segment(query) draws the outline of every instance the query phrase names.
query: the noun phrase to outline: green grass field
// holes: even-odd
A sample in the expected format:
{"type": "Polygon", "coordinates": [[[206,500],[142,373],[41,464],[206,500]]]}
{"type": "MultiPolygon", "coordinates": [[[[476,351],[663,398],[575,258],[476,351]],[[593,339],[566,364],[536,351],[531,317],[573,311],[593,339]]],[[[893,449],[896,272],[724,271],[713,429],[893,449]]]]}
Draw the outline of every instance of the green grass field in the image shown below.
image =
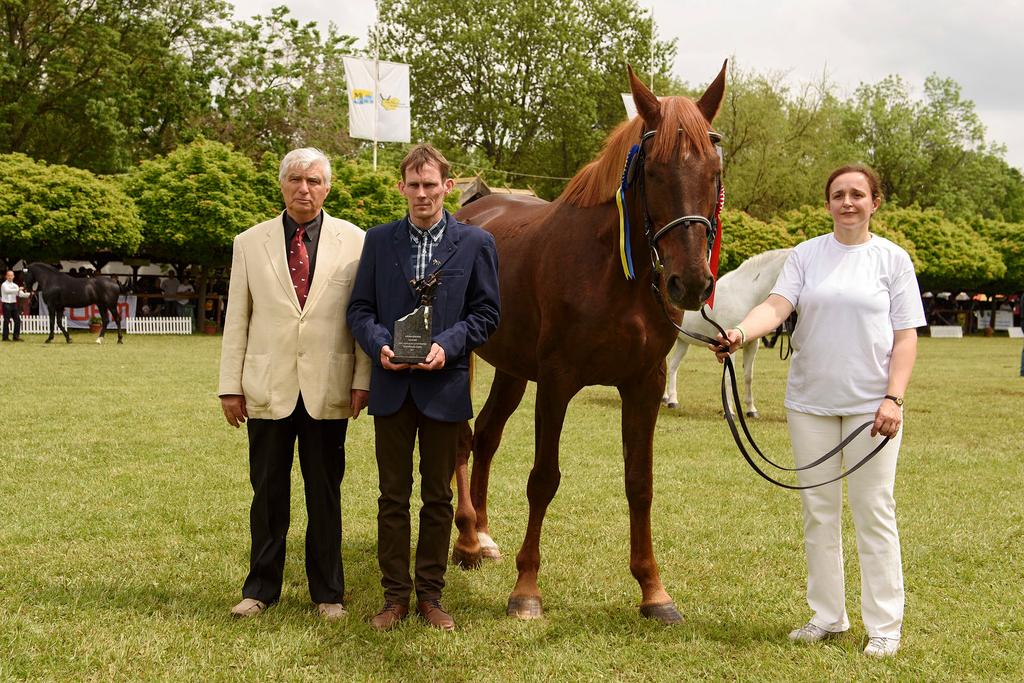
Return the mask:
{"type": "MultiPolygon", "coordinates": [[[[532,460],[532,387],[512,421],[494,464],[491,491],[492,529],[507,558],[473,573],[450,569],[445,599],[460,627],[454,634],[436,633],[414,618],[392,633],[377,634],[366,623],[382,600],[376,561],[376,480],[370,418],[360,418],[350,427],[343,504],[348,621],[330,624],[318,620],[307,595],[302,556],[305,517],[298,471],[293,475],[293,519],[283,601],[256,620],[235,623],[228,616],[247,570],[249,489],[245,434],[224,424],[215,395],[219,337],[128,337],[124,346],[94,344],[81,332],[72,344],[43,345],[41,335],[0,347],[3,428],[0,451],[0,679],[44,680],[376,680],[431,681],[768,679],[773,680],[1020,680],[1024,673],[1024,434],[1024,378],[1019,377],[1021,342],[1004,338],[922,339],[915,377],[907,396],[906,434],[896,486],[908,598],[902,650],[894,660],[872,661],[860,654],[865,638],[859,619],[859,573],[848,511],[845,532],[851,633],[824,646],[791,646],[785,634],[807,618],[798,497],[759,480],[736,453],[716,402],[719,367],[709,353],[692,351],[680,371],[681,411],[663,409],[656,432],[654,536],[663,581],[685,616],[684,624],[667,629],[638,616],[639,591],[628,570],[628,525],[623,483],[617,392],[604,386],[586,389],[571,404],[562,441],[562,485],[545,521],[541,577],[546,619],[526,624],[503,616],[526,516],[525,482],[532,460]]],[[[753,428],[770,453],[788,455],[782,404],[786,365],[771,351],[761,351],[755,389],[762,418],[753,428]]],[[[477,373],[476,406],[482,405],[490,370],[477,373]]]]}

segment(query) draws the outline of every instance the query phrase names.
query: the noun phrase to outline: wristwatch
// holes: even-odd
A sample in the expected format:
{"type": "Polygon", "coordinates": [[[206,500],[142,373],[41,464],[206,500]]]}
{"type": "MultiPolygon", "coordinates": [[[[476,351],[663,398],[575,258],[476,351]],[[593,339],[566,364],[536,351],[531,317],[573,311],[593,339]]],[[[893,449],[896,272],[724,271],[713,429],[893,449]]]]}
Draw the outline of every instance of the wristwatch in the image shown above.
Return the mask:
{"type": "Polygon", "coordinates": [[[902,407],[904,404],[904,398],[886,394],[884,397],[886,399],[892,400],[896,405],[902,407]]]}

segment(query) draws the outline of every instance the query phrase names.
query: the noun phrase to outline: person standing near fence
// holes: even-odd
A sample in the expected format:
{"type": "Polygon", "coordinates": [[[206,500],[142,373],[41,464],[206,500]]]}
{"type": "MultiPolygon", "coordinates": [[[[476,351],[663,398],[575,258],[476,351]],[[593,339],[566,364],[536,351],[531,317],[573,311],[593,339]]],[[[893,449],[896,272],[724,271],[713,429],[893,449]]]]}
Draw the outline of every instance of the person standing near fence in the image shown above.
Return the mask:
{"type": "MultiPolygon", "coordinates": [[[[899,649],[904,611],[903,575],[893,493],[897,460],[902,438],[904,396],[916,358],[917,341],[916,328],[926,323],[913,264],[904,249],[870,232],[870,219],[882,202],[880,183],[875,171],[861,164],[836,168],[825,185],[825,202],[834,222],[833,231],[795,246],[768,298],[726,334],[730,353],[748,341],[770,333],[796,309],[800,317],[792,338],[793,352],[785,403],[796,466],[804,466],[823,455],[864,422],[871,421],[870,439],[862,432],[841,453],[810,473],[798,472],[801,485],[831,479],[861,460],[884,436],[892,439],[873,459],[846,479],[848,498],[853,515],[861,573],[862,618],[869,638],[864,653],[876,657],[893,656],[899,649]]],[[[801,491],[807,564],[807,602],[813,613],[808,622],[788,635],[795,642],[818,642],[848,630],[841,532],[842,481],[801,491]]],[[[727,353],[712,346],[721,362],[727,353]]]]}
{"type": "Polygon", "coordinates": [[[23,288],[14,282],[15,276],[13,270],[6,270],[4,282],[0,286],[0,301],[2,301],[2,341],[12,341],[17,342],[21,341],[21,321],[18,298],[27,299],[31,293],[25,292],[23,288]],[[11,337],[9,330],[13,327],[13,337],[11,337]]]}
{"type": "Polygon", "coordinates": [[[305,564],[310,596],[322,618],[333,620],[346,617],[341,542],[340,488],[345,468],[345,440],[348,417],[357,417],[367,401],[370,382],[370,362],[348,331],[345,315],[365,233],[352,223],[331,217],[321,210],[331,185],[331,163],[320,150],[306,148],[289,151],[280,164],[279,181],[286,209],[279,216],[246,230],[234,239],[229,295],[222,345],[219,392],[224,417],[232,427],[246,422],[249,445],[249,466],[253,497],[250,512],[251,551],[249,572],[242,588],[243,599],[230,610],[233,617],[255,617],[281,597],[290,509],[290,481],[296,438],[308,517],[305,544],[305,564]]]}

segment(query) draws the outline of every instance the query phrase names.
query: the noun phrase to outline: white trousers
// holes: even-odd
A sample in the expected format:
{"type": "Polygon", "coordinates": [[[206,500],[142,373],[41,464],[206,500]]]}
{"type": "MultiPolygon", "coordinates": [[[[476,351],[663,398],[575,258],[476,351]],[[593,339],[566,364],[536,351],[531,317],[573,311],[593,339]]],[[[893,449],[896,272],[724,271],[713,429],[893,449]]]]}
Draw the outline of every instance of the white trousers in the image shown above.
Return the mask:
{"type": "MultiPolygon", "coordinates": [[[[895,517],[894,480],[903,428],[869,463],[846,478],[848,499],[853,516],[861,574],[861,596],[862,618],[869,637],[900,638],[904,608],[904,592],[900,546],[895,517]]],[[[844,568],[841,529],[842,505],[842,481],[802,491],[805,548],[808,567],[807,602],[813,612],[812,623],[828,631],[844,631],[850,627],[845,604],[844,568]]],[[[830,450],[858,426],[875,418],[873,414],[846,416],[820,416],[788,410],[787,418],[796,466],[806,465],[830,450]]],[[[854,439],[844,450],[821,465],[797,476],[802,486],[834,478],[857,463],[881,441],[881,435],[872,439],[868,428],[854,439]]]]}

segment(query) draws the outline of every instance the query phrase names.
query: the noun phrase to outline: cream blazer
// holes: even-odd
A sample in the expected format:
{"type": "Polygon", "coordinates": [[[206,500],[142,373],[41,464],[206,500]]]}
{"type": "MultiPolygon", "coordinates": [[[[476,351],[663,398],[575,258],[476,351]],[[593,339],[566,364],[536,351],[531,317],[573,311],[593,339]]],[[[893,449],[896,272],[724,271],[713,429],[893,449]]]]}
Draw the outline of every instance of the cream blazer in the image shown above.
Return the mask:
{"type": "Polygon", "coordinates": [[[218,395],[244,395],[249,418],[278,419],[289,416],[296,406],[300,391],[308,414],[315,419],[343,419],[351,416],[350,389],[369,389],[371,364],[369,358],[354,341],[347,327],[346,313],[364,239],[364,232],[351,223],[328,216],[325,211],[317,249],[314,276],[305,306],[301,309],[287,268],[283,214],[249,229],[234,238],[228,302],[221,353],[218,395]]]}

